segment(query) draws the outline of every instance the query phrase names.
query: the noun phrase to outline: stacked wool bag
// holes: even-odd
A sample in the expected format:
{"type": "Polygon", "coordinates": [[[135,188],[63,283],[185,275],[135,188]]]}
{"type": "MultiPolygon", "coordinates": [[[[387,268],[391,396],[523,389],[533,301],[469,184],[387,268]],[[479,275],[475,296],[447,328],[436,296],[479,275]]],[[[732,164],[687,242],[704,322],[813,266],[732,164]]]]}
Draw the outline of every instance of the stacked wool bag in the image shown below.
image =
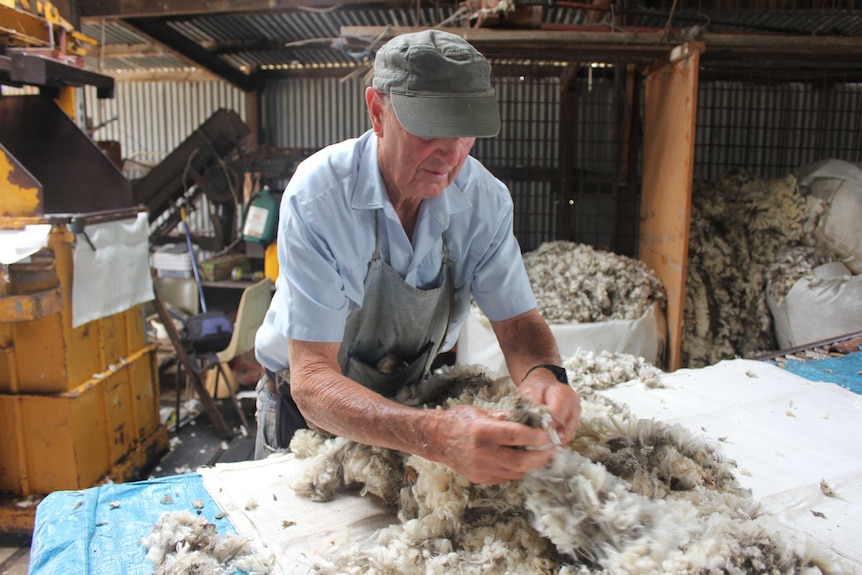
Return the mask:
{"type": "Polygon", "coordinates": [[[799,246],[785,251],[769,271],[769,281],[767,285],[767,300],[775,325],[775,332],[779,348],[787,349],[856,332],[862,329],[862,275],[854,275],[844,262],[836,260],[835,253],[825,252],[822,248],[799,246]]]}
{"type": "Polygon", "coordinates": [[[755,178],[743,173],[735,173],[711,182],[695,181],[692,194],[692,206],[685,296],[682,347],[682,364],[686,367],[700,367],[737,356],[745,357],[776,348],[774,328],[766,297],[767,272],[787,247],[800,245],[813,236],[813,226],[822,203],[816,198],[801,194],[795,176],[767,181],[755,178]]]}
{"type": "Polygon", "coordinates": [[[841,258],[851,272],[857,275],[862,273],[862,237],[859,226],[862,219],[862,166],[836,159],[829,159],[799,168],[796,172],[802,192],[823,202],[823,213],[819,215],[814,227],[815,244],[832,249],[841,258]]]}
{"type": "Polygon", "coordinates": [[[862,217],[862,169],[850,163],[832,159],[800,168],[798,172],[801,192],[821,203],[811,218],[812,233],[804,246],[798,246],[785,250],[769,272],[767,301],[775,323],[775,332],[779,348],[785,349],[858,332],[862,327],[862,236],[858,231],[862,217]]]}
{"type": "MultiPolygon", "coordinates": [[[[326,501],[342,490],[373,492],[387,501],[397,502],[399,522],[356,541],[347,530],[332,540],[330,547],[321,549],[313,572],[323,574],[474,574],[711,573],[777,572],[786,573],[842,573],[840,560],[789,534],[770,516],[764,514],[735,480],[732,464],[723,459],[717,448],[679,426],[637,419],[624,407],[593,392],[640,377],[646,385],[659,385],[660,371],[640,359],[620,354],[583,352],[563,362],[581,398],[583,410],[579,433],[568,446],[558,446],[554,460],[546,467],[529,472],[522,480],[496,485],[476,485],[448,467],[416,457],[360,445],[310,429],[298,432],[290,446],[296,456],[307,460],[304,474],[293,486],[298,493],[326,501]]],[[[546,429],[547,412],[521,399],[509,377],[491,381],[475,368],[463,366],[439,370],[427,381],[396,396],[398,401],[431,409],[445,409],[464,404],[509,411],[510,419],[546,429]]]]}

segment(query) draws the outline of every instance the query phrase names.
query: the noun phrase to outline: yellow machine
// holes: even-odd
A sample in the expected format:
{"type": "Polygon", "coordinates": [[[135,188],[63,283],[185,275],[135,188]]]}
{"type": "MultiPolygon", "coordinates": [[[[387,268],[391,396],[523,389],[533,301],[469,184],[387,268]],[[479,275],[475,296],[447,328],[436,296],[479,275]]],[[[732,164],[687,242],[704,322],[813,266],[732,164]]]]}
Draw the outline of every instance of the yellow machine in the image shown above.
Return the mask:
{"type": "Polygon", "coordinates": [[[74,56],[88,40],[73,30],[50,3],[0,0],[0,84],[34,85],[49,96],[0,96],[0,230],[6,243],[11,236],[36,227],[47,232],[46,246],[26,258],[0,265],[0,533],[30,533],[34,525],[35,505],[21,505],[22,500],[33,502],[51,491],[83,489],[107,480],[122,481],[136,479],[167,450],[167,431],[160,421],[155,346],[145,341],[141,305],[133,305],[122,311],[74,327],[72,315],[72,288],[75,275],[75,247],[88,240],[85,226],[134,218],[143,210],[133,202],[130,182],[60,106],[80,83],[95,84],[101,95],[113,94],[113,79],[78,68],[74,56]]]}
{"type": "Polygon", "coordinates": [[[0,0],[0,37],[4,37],[3,44],[10,46],[17,46],[35,48],[44,48],[57,51],[55,57],[60,55],[85,56],[88,46],[98,46],[97,41],[75,30],[73,26],[61,16],[58,9],[50,2],[21,0],[0,0]]]}
{"type": "Polygon", "coordinates": [[[96,40],[77,31],[68,21],[61,17],[57,8],[49,2],[21,0],[0,0],[0,83],[16,85],[35,85],[47,90],[54,90],[57,103],[70,117],[75,118],[75,96],[74,87],[82,84],[98,86],[100,97],[113,97],[113,79],[83,70],[82,58],[89,50],[99,45],[96,40]]]}

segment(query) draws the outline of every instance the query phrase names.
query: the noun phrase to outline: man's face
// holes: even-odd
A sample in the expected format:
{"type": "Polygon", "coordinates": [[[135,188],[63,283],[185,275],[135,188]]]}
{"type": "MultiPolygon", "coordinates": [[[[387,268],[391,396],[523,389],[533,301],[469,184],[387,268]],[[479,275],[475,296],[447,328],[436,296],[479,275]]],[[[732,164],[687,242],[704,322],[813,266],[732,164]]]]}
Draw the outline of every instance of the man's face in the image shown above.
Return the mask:
{"type": "Polygon", "coordinates": [[[398,121],[393,108],[375,92],[368,102],[373,125],[378,137],[379,162],[389,195],[393,202],[405,200],[418,200],[439,196],[457,175],[474,144],[476,138],[446,138],[424,139],[407,132],[398,121]]]}

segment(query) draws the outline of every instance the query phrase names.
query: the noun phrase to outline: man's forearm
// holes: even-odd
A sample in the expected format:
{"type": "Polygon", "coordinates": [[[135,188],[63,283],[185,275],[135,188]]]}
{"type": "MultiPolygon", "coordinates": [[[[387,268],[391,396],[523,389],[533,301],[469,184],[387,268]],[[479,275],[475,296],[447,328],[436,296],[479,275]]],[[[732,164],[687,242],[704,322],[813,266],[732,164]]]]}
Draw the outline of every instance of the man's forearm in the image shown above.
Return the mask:
{"type": "Polygon", "coordinates": [[[306,420],[336,435],[355,441],[433,458],[433,443],[429,436],[433,434],[435,412],[413,408],[392,401],[339,374],[332,372],[328,375],[310,375],[312,379],[292,388],[293,397],[306,420]]]}
{"type": "Polygon", "coordinates": [[[550,329],[545,321],[535,309],[510,319],[496,322],[491,322],[505,358],[510,375],[515,383],[519,384],[530,369],[537,365],[546,364],[560,365],[561,360],[556,341],[550,329]]]}

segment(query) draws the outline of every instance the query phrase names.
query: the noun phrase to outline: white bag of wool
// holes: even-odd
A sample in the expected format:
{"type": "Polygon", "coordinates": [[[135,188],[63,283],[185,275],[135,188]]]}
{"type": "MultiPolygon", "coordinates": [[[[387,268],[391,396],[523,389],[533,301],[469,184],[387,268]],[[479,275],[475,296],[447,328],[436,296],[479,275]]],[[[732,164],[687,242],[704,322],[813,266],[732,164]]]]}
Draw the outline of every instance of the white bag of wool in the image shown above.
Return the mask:
{"type": "MultiPolygon", "coordinates": [[[[554,241],[543,243],[536,250],[524,253],[524,262],[537,302],[538,309],[550,326],[562,357],[570,357],[579,351],[625,353],[640,357],[655,365],[662,364],[667,337],[666,316],[666,291],[657,276],[644,262],[574,242],[554,241]]],[[[474,305],[469,316],[462,327],[457,344],[456,365],[483,365],[491,377],[508,376],[505,360],[488,318],[474,305]]]]}
{"type": "Polygon", "coordinates": [[[786,349],[842,336],[859,331],[862,327],[862,275],[855,275],[840,261],[821,263],[814,254],[813,248],[798,247],[788,251],[779,264],[784,268],[767,284],[767,302],[773,317],[776,337],[780,349],[786,349]]]}
{"type": "Polygon", "coordinates": [[[845,264],[855,274],[862,273],[862,234],[858,233],[862,217],[862,168],[858,165],[835,158],[800,167],[796,172],[801,192],[825,201],[824,212],[820,215],[815,232],[816,241],[823,243],[846,259],[845,264]]]}

